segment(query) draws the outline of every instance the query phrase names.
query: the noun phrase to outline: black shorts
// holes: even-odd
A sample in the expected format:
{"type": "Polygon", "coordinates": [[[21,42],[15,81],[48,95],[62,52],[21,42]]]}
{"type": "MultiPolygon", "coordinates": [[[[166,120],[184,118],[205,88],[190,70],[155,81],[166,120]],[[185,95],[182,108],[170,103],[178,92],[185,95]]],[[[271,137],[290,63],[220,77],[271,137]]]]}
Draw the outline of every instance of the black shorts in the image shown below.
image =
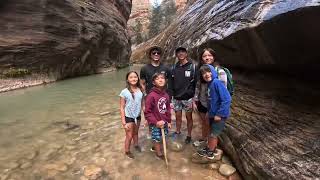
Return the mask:
{"type": "MultiPolygon", "coordinates": [[[[126,123],[135,123],[135,119],[134,118],[126,117],[125,118],[126,123]]],[[[141,116],[137,117],[137,122],[140,122],[141,120],[141,116]]]]}
{"type": "Polygon", "coordinates": [[[197,106],[198,111],[202,113],[207,113],[208,111],[208,109],[202,105],[200,101],[198,101],[197,106]]]}

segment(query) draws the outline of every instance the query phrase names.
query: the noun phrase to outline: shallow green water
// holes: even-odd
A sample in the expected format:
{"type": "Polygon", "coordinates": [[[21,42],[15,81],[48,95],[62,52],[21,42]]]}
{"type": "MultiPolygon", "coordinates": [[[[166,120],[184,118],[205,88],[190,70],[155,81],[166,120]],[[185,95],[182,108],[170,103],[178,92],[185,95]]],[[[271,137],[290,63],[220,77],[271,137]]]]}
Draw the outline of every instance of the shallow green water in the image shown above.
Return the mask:
{"type": "MultiPolygon", "coordinates": [[[[92,165],[101,168],[104,172],[103,177],[114,179],[196,179],[208,177],[218,179],[225,179],[221,176],[190,162],[190,156],[194,150],[191,146],[182,153],[169,152],[170,164],[169,171],[165,167],[164,162],[159,162],[149,150],[151,146],[150,142],[147,138],[147,128],[141,128],[140,135],[140,140],[143,151],[142,153],[133,152],[136,156],[135,160],[129,160],[123,154],[124,132],[120,125],[118,93],[125,87],[125,75],[129,68],[118,71],[97,75],[76,78],[45,85],[0,94],[0,179],[85,179],[86,169],[92,165]]],[[[139,67],[134,66],[135,70],[139,71],[139,67]]]]}

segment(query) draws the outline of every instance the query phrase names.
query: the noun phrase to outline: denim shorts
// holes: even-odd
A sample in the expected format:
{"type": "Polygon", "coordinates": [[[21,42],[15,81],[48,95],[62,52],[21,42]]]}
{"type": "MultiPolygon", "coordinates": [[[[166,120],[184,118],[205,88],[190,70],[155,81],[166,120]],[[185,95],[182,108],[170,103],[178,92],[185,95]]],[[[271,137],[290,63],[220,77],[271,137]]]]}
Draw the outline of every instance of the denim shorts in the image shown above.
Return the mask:
{"type": "Polygon", "coordinates": [[[219,121],[214,121],[214,118],[210,118],[210,126],[211,128],[210,137],[217,137],[221,134],[224,129],[225,125],[225,120],[227,119],[224,119],[224,118],[219,121]]]}
{"type": "Polygon", "coordinates": [[[188,100],[180,100],[172,99],[172,102],[174,107],[174,111],[180,111],[184,110],[186,112],[192,112],[193,110],[193,104],[192,100],[193,102],[192,98],[188,100]]]}
{"type": "MultiPolygon", "coordinates": [[[[151,136],[152,140],[158,143],[161,142],[162,139],[161,128],[156,127],[156,125],[152,125],[150,126],[151,128],[151,136]]],[[[168,133],[168,127],[167,122],[164,126],[164,129],[165,137],[168,133]]]]}

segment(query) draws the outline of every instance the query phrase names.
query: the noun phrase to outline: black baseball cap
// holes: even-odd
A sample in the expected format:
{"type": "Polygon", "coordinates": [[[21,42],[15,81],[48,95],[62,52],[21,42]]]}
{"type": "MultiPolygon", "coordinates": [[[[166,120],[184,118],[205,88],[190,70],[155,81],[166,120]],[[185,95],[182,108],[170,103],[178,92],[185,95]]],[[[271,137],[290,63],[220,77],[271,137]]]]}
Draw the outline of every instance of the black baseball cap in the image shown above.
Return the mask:
{"type": "Polygon", "coordinates": [[[184,47],[183,47],[179,46],[181,47],[176,48],[175,53],[179,53],[177,52],[181,51],[187,52],[187,49],[184,47]]]}

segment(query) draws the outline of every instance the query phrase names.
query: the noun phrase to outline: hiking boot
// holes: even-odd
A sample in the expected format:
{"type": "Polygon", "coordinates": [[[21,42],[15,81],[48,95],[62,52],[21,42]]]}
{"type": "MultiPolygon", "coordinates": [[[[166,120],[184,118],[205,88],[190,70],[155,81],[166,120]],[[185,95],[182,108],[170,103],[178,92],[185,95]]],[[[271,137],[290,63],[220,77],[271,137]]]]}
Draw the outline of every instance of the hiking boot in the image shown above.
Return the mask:
{"type": "Polygon", "coordinates": [[[198,151],[197,150],[197,154],[202,157],[206,157],[208,159],[213,160],[214,158],[214,151],[212,151],[207,147],[206,147],[202,149],[198,151]]]}
{"type": "Polygon", "coordinates": [[[129,151],[130,152],[126,152],[125,154],[128,158],[133,159],[134,159],[134,155],[129,151]]]}
{"type": "Polygon", "coordinates": [[[155,152],[155,149],[153,145],[150,149],[151,152],[155,152]]]}
{"type": "Polygon", "coordinates": [[[199,140],[198,140],[194,142],[193,143],[194,148],[195,147],[199,147],[200,146],[206,142],[207,141],[201,139],[199,140]]]}
{"type": "Polygon", "coordinates": [[[137,152],[142,152],[141,147],[137,145],[137,146],[134,147],[137,152]]]}
{"type": "Polygon", "coordinates": [[[207,151],[209,151],[209,148],[207,147],[204,148],[197,151],[197,154],[202,157],[206,155],[207,151]]]}
{"type": "Polygon", "coordinates": [[[191,137],[189,136],[187,136],[185,140],[185,144],[187,144],[191,143],[191,137]]]}

